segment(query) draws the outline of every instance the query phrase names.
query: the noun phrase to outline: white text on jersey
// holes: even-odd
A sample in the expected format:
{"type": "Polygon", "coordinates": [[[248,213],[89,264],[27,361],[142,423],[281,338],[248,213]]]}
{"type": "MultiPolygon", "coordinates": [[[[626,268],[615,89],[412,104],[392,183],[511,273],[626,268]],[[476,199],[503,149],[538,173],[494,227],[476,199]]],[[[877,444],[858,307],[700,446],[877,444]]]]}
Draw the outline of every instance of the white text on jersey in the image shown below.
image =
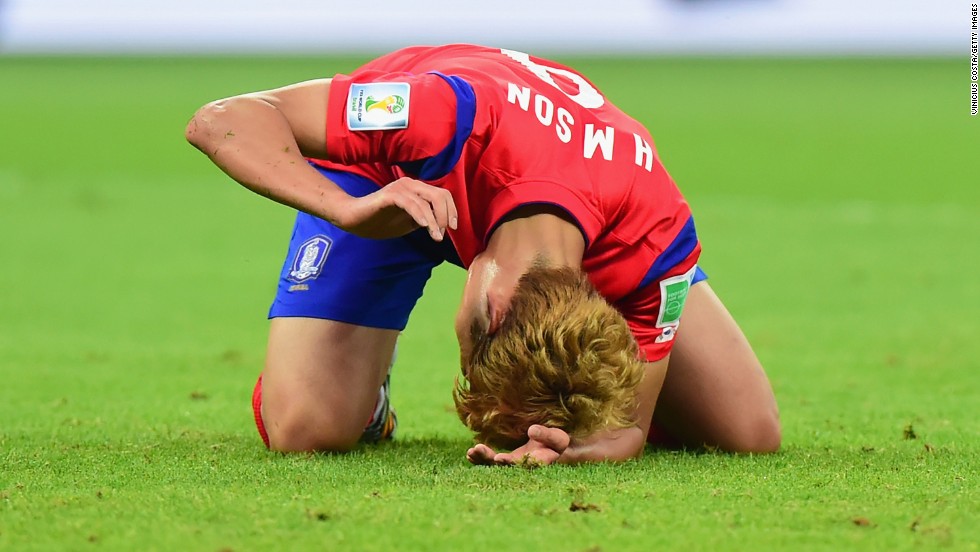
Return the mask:
{"type": "MultiPolygon", "coordinates": [[[[556,135],[563,143],[571,143],[575,121],[571,113],[562,107],[555,108],[554,101],[536,91],[533,95],[533,112],[538,122],[548,128],[554,124],[556,135]]],[[[598,149],[605,160],[612,160],[615,142],[615,129],[610,126],[600,129],[590,122],[584,125],[583,143],[583,158],[592,159],[598,149]]],[[[651,173],[653,167],[654,153],[652,147],[646,139],[633,132],[635,148],[634,163],[651,173]]],[[[532,92],[530,88],[508,83],[507,96],[508,102],[517,106],[527,113],[532,110],[532,92]]]]}

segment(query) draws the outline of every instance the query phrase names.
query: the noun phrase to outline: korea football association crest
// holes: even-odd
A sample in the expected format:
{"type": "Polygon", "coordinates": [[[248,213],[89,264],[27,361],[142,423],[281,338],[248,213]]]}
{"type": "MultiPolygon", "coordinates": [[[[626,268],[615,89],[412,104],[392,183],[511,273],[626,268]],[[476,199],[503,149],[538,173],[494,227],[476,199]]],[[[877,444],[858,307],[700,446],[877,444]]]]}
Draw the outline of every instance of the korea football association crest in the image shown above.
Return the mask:
{"type": "Polygon", "coordinates": [[[316,278],[320,275],[332,244],[330,239],[322,235],[317,235],[307,240],[300,246],[295,255],[288,276],[289,280],[296,283],[302,283],[316,278]]]}

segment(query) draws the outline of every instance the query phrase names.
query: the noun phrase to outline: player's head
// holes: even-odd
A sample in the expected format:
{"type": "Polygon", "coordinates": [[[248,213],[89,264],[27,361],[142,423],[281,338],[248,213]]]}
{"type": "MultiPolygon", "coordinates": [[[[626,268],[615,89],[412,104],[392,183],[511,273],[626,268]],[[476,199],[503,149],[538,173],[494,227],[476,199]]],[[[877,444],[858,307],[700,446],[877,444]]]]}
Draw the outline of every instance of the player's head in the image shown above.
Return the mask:
{"type": "Polygon", "coordinates": [[[454,398],[458,415],[483,443],[511,449],[525,442],[527,429],[534,423],[561,428],[574,437],[587,435],[601,429],[627,427],[634,424],[635,393],[643,374],[637,346],[624,319],[593,287],[580,271],[570,268],[552,268],[536,265],[520,278],[506,317],[491,335],[476,321],[470,325],[471,348],[461,356],[463,379],[457,378],[454,398]]]}

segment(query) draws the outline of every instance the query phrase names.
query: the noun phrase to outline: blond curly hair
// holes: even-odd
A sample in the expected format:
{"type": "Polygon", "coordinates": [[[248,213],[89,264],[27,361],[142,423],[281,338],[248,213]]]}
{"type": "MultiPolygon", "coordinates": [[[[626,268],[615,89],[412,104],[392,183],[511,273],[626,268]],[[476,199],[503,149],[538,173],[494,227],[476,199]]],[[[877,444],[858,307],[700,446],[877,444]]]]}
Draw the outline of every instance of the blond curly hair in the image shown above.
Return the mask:
{"type": "Polygon", "coordinates": [[[635,424],[636,390],[644,374],[638,347],[624,319],[595,289],[580,271],[568,267],[556,268],[536,264],[520,279],[508,312],[498,331],[489,335],[476,324],[471,327],[473,346],[468,358],[461,358],[463,378],[456,377],[454,399],[458,416],[475,433],[478,441],[497,447],[512,449],[526,442],[530,425],[539,424],[563,429],[573,437],[583,437],[599,430],[628,427],[635,424]]]}

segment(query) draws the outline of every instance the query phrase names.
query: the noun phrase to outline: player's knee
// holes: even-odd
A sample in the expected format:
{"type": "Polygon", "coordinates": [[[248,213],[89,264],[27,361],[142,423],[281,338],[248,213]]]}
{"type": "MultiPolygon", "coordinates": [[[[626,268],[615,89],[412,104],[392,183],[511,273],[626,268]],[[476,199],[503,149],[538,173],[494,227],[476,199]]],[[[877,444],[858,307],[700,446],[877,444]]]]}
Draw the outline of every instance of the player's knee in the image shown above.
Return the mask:
{"type": "Polygon", "coordinates": [[[274,412],[264,412],[263,416],[271,450],[282,452],[348,452],[356,446],[363,429],[350,424],[343,424],[331,416],[307,409],[293,407],[274,412]]]}
{"type": "Polygon", "coordinates": [[[774,410],[761,412],[753,416],[749,416],[739,423],[730,441],[723,446],[728,451],[738,453],[770,453],[778,451],[781,445],[781,426],[777,412],[774,410]]]}

